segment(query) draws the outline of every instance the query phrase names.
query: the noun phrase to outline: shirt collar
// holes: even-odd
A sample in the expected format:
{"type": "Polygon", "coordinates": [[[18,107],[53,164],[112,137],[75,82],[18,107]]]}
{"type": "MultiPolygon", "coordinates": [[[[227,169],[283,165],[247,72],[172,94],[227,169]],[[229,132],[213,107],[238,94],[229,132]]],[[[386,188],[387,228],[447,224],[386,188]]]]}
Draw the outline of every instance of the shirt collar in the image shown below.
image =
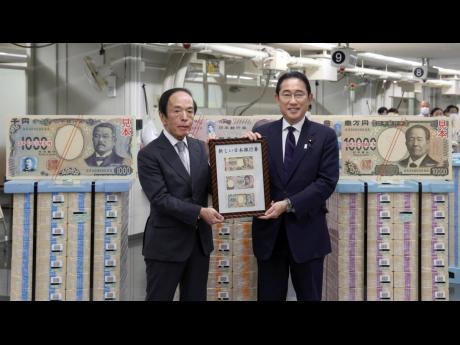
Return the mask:
{"type": "Polygon", "coordinates": [[[419,167],[421,163],[425,158],[427,155],[426,153],[425,155],[418,159],[414,161],[409,155],[409,159],[408,166],[412,163],[416,164],[417,166],[418,167],[419,167]]]}
{"type": "MultiPolygon", "coordinates": [[[[302,128],[305,121],[305,115],[300,121],[293,125],[292,126],[293,127],[300,133],[302,128]]],[[[283,131],[287,129],[287,127],[291,126],[286,120],[283,116],[283,131]]]]}
{"type": "MultiPolygon", "coordinates": [[[[166,137],[169,141],[174,148],[179,141],[174,137],[165,129],[163,129],[163,132],[166,137]]],[[[182,141],[185,143],[186,148],[187,146],[188,148],[187,137],[186,135],[182,141]]]]}
{"type": "Polygon", "coordinates": [[[111,155],[112,154],[112,150],[108,152],[102,155],[101,155],[96,152],[95,151],[95,156],[97,157],[101,157],[105,158],[111,155]]]}

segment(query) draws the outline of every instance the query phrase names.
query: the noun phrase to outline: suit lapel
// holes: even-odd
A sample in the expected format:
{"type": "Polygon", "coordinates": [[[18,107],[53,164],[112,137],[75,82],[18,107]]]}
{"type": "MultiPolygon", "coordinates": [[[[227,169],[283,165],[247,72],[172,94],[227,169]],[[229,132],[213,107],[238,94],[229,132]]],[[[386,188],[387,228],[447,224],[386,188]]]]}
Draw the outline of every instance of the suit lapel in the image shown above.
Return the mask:
{"type": "Polygon", "coordinates": [[[187,172],[178,154],[175,149],[163,133],[161,133],[160,138],[161,146],[162,150],[161,154],[164,159],[171,168],[188,183],[190,182],[190,176],[187,172]]]}
{"type": "Polygon", "coordinates": [[[192,184],[192,194],[193,192],[193,188],[196,184],[197,179],[199,174],[198,174],[200,166],[199,148],[199,144],[193,140],[189,138],[187,139],[188,143],[190,162],[190,173],[192,184]]]}
{"type": "Polygon", "coordinates": [[[301,131],[300,136],[295,148],[294,153],[293,161],[290,165],[287,178],[286,183],[289,181],[300,162],[306,157],[308,152],[310,152],[311,148],[305,148],[305,145],[310,146],[314,141],[313,139],[316,133],[310,133],[311,126],[310,125],[310,121],[306,118],[301,131]]]}
{"type": "Polygon", "coordinates": [[[281,180],[284,181],[285,178],[283,161],[282,140],[282,122],[283,118],[279,119],[271,128],[271,135],[270,135],[273,139],[269,146],[271,152],[271,156],[275,162],[276,170],[281,180]]]}

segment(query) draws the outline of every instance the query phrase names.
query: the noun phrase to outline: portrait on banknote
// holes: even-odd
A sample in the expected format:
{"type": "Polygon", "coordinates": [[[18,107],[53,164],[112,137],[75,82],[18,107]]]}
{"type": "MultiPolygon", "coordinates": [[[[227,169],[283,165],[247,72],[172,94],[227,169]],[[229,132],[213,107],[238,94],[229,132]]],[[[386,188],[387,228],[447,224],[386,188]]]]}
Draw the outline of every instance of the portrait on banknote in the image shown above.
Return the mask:
{"type": "Polygon", "coordinates": [[[265,139],[261,139],[256,141],[251,141],[247,139],[217,139],[215,140],[209,140],[209,146],[213,197],[213,206],[226,218],[253,216],[262,215],[269,206],[270,202],[270,190],[268,166],[268,158],[267,145],[265,139]]]}
{"type": "Polygon", "coordinates": [[[392,179],[422,178],[426,179],[452,179],[451,153],[451,121],[445,117],[425,118],[417,116],[401,116],[384,119],[371,116],[357,116],[350,119],[343,120],[341,139],[342,143],[341,152],[341,178],[372,178],[377,176],[392,179]]]}
{"type": "Polygon", "coordinates": [[[86,115],[70,116],[40,116],[19,116],[11,118],[7,129],[8,133],[7,148],[7,179],[34,178],[39,179],[62,178],[92,178],[96,176],[104,176],[104,178],[126,178],[135,176],[135,139],[134,120],[128,116],[92,116],[86,115]]]}
{"type": "Polygon", "coordinates": [[[20,169],[24,172],[32,172],[36,170],[37,161],[35,157],[31,157],[27,156],[21,159],[21,165],[22,169],[20,169]]]}

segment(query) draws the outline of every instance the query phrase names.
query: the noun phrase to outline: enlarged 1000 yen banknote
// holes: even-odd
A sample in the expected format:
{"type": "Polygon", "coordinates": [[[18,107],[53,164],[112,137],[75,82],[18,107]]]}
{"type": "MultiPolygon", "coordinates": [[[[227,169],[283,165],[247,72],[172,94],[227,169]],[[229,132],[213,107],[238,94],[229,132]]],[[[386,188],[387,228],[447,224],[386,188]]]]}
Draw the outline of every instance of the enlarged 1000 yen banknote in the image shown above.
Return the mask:
{"type": "Polygon", "coordinates": [[[134,119],[126,116],[25,116],[21,117],[13,117],[10,121],[8,129],[7,154],[7,179],[21,178],[48,179],[53,177],[60,178],[90,178],[96,176],[123,178],[130,178],[135,175],[135,140],[134,119]]]}
{"type": "Polygon", "coordinates": [[[251,207],[255,206],[255,198],[254,193],[250,193],[246,194],[232,194],[228,195],[228,207],[231,208],[247,207],[251,207]]]}
{"type": "Polygon", "coordinates": [[[449,119],[444,117],[430,118],[423,118],[416,116],[403,116],[390,120],[383,120],[379,117],[362,116],[343,121],[342,146],[341,177],[365,178],[375,176],[382,176],[394,179],[405,178],[416,178],[420,177],[436,179],[448,179],[452,178],[450,137],[451,131],[449,119]]]}

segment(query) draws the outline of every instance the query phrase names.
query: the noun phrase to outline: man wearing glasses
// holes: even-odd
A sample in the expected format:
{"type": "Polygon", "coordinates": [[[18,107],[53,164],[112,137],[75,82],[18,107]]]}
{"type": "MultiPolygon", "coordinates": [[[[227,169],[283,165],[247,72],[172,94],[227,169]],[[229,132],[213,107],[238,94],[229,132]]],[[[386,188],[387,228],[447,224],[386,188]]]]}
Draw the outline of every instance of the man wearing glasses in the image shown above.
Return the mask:
{"type": "Polygon", "coordinates": [[[255,140],[262,137],[266,138],[269,149],[269,162],[272,205],[263,216],[253,218],[252,232],[254,253],[258,263],[258,300],[286,300],[287,295],[289,272],[298,300],[321,300],[322,288],[323,262],[325,255],[331,252],[331,245],[326,222],[326,201],[335,189],[339,176],[339,154],[336,134],[331,128],[309,121],[305,115],[312,100],[311,87],[306,76],[299,72],[288,72],[280,77],[277,84],[275,98],[283,115],[280,120],[264,124],[245,134],[248,139],[255,140]]]}
{"type": "Polygon", "coordinates": [[[206,301],[207,285],[210,255],[213,249],[211,225],[222,222],[224,218],[213,208],[207,206],[210,189],[210,169],[204,143],[188,136],[192,126],[193,118],[197,108],[189,90],[182,88],[166,90],[161,96],[159,102],[159,112],[164,128],[160,136],[138,152],[138,172],[141,185],[150,202],[151,210],[144,230],[143,253],[146,262],[147,284],[147,293],[146,300],[161,301],[172,301],[178,284],[181,301],[206,301]]]}

